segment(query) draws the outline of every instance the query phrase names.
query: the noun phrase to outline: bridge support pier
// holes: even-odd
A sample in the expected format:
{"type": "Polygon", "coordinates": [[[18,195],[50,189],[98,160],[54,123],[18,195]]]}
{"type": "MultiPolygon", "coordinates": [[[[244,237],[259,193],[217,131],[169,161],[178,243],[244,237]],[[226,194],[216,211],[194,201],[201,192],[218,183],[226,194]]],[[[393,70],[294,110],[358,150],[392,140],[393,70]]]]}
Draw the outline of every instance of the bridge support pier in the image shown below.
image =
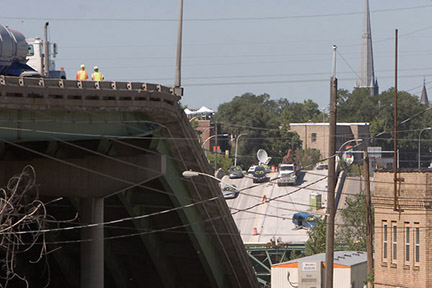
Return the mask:
{"type": "MultiPolygon", "coordinates": [[[[104,288],[104,225],[97,225],[95,226],[81,229],[81,240],[83,241],[81,244],[81,288],[104,288]]],[[[95,224],[104,223],[104,198],[80,198],[80,213],[82,218],[81,221],[82,225],[95,224]]]]}

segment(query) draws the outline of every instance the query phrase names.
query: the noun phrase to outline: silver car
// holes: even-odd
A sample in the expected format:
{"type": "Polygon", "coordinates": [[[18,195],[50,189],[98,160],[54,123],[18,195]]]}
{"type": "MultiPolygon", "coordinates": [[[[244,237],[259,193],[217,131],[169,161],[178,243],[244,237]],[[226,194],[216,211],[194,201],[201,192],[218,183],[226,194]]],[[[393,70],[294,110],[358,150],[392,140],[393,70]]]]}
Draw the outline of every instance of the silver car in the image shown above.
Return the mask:
{"type": "Polygon", "coordinates": [[[225,199],[233,199],[237,198],[239,194],[239,190],[237,190],[236,185],[225,185],[223,189],[222,190],[223,195],[225,199]]]}
{"type": "Polygon", "coordinates": [[[239,178],[243,178],[244,176],[242,169],[240,166],[232,166],[229,170],[229,177],[230,179],[239,178]]]}

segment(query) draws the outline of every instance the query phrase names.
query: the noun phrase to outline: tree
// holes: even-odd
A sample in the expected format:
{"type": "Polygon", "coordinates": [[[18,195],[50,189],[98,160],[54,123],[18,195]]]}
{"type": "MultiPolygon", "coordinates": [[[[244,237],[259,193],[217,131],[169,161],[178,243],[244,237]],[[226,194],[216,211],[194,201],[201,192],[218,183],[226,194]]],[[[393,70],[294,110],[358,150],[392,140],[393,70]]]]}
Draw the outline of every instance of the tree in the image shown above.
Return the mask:
{"type": "Polygon", "coordinates": [[[326,222],[323,218],[317,217],[315,226],[310,230],[307,231],[309,238],[306,242],[305,245],[305,255],[308,256],[321,253],[324,253],[326,249],[326,222]]]}
{"type": "Polygon", "coordinates": [[[338,122],[371,122],[379,113],[379,105],[378,105],[379,98],[371,95],[369,89],[365,88],[355,88],[351,94],[347,90],[343,90],[339,92],[341,95],[338,94],[338,103],[337,112],[338,122]]]}
{"type": "Polygon", "coordinates": [[[343,223],[337,230],[337,239],[340,239],[339,244],[343,246],[347,247],[348,250],[355,251],[366,251],[366,217],[365,198],[364,194],[357,194],[351,196],[346,199],[346,208],[341,211],[343,223]]]}
{"type": "MultiPolygon", "coordinates": [[[[222,168],[223,171],[228,172],[229,168],[233,165],[233,159],[227,157],[223,154],[218,153],[217,158],[217,168],[222,168]]],[[[215,159],[216,153],[207,152],[207,158],[211,167],[214,167],[215,163],[215,159]]]]}
{"type": "Polygon", "coordinates": [[[316,122],[322,122],[322,115],[317,104],[311,100],[306,100],[302,103],[293,103],[285,102],[281,110],[281,120],[284,124],[295,123],[300,123],[309,121],[316,122]]]}
{"type": "Polygon", "coordinates": [[[300,163],[303,170],[304,169],[313,169],[316,163],[319,162],[320,156],[320,152],[321,151],[308,148],[309,149],[297,149],[295,152],[295,158],[296,162],[300,163]]]}
{"type": "MultiPolygon", "coordinates": [[[[370,146],[379,146],[385,151],[392,151],[394,148],[394,87],[375,96],[371,95],[368,89],[362,88],[355,88],[351,94],[346,90],[338,90],[338,122],[370,122],[370,129],[371,141],[370,146]],[[379,137],[374,137],[374,135],[379,135],[379,137]]],[[[398,91],[398,148],[400,152],[400,163],[401,167],[416,167],[417,163],[417,154],[418,144],[416,140],[421,129],[426,127],[430,127],[432,122],[432,112],[424,106],[419,103],[418,97],[414,96],[407,92],[398,91]]],[[[421,148],[424,151],[432,151],[432,142],[425,142],[425,146],[421,148]]]]}
{"type": "Polygon", "coordinates": [[[257,162],[256,154],[259,149],[265,149],[274,163],[279,163],[284,155],[286,154],[288,149],[295,149],[301,145],[298,135],[288,131],[287,126],[282,124],[280,115],[282,110],[290,102],[282,100],[276,101],[270,100],[269,94],[263,94],[257,96],[251,93],[246,93],[241,96],[237,96],[230,102],[222,104],[218,107],[218,112],[214,115],[214,120],[221,124],[221,133],[227,133],[237,136],[243,133],[248,133],[238,144],[237,150],[238,154],[238,161],[244,168],[257,162]]]}

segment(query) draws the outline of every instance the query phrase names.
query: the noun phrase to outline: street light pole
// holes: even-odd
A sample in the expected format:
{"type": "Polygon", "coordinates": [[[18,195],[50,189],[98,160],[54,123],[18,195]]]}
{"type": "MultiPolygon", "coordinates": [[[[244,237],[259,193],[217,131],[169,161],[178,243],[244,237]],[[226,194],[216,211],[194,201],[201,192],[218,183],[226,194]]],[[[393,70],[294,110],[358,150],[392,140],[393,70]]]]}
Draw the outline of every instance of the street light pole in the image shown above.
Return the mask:
{"type": "Polygon", "coordinates": [[[238,136],[237,136],[236,140],[235,149],[235,153],[234,166],[237,166],[237,155],[238,141],[241,136],[247,135],[247,133],[243,133],[241,134],[238,136]]]}
{"type": "MultiPolygon", "coordinates": [[[[344,154],[341,153],[343,152],[342,150],[348,143],[356,141],[354,142],[358,143],[350,149],[352,149],[362,144],[363,139],[359,139],[361,138],[357,139],[351,139],[345,142],[341,145],[337,151],[338,156],[341,158],[343,158],[344,154]]],[[[347,159],[343,159],[344,161],[347,159]]]]}
{"type": "Polygon", "coordinates": [[[237,187],[218,178],[212,175],[206,173],[189,170],[187,170],[182,172],[182,176],[186,178],[190,178],[198,176],[204,176],[209,177],[221,183],[222,184],[230,186],[232,188],[237,189],[237,187]]]}
{"type": "Polygon", "coordinates": [[[421,159],[420,148],[420,141],[421,133],[426,130],[431,130],[432,128],[432,127],[426,127],[428,128],[424,128],[419,132],[418,147],[418,167],[419,169],[421,165],[421,161],[420,157],[421,159]]]}
{"type": "Polygon", "coordinates": [[[207,141],[211,139],[212,138],[219,136],[223,136],[225,137],[230,135],[228,134],[217,134],[213,135],[209,137],[204,141],[202,145],[202,149],[204,149],[206,158],[207,158],[207,149],[204,148],[205,145],[207,141]]]}
{"type": "Polygon", "coordinates": [[[212,135],[205,140],[202,145],[203,150],[204,149],[205,143],[212,138],[216,137],[217,136],[222,136],[226,137],[230,135],[228,134],[214,134],[216,135],[212,135]]]}
{"type": "MultiPolygon", "coordinates": [[[[345,142],[339,147],[338,152],[341,152],[341,149],[346,145],[351,142],[361,142],[364,140],[362,139],[351,139],[345,142]]],[[[361,143],[357,144],[360,145],[360,144],[361,143]]]]}

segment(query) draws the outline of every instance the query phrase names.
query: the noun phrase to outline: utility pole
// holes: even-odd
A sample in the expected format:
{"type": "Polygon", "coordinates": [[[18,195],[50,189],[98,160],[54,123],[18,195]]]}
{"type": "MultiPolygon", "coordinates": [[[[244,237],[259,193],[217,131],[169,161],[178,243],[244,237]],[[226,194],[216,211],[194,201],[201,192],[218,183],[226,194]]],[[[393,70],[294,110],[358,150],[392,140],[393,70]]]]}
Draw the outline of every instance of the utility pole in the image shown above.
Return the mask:
{"type": "Polygon", "coordinates": [[[183,96],[183,89],[181,86],[181,64],[182,42],[182,33],[183,11],[183,0],[179,0],[179,17],[178,28],[177,41],[176,62],[175,77],[174,90],[174,94],[179,96],[183,96]]]}
{"type": "Polygon", "coordinates": [[[329,157],[328,164],[328,179],[327,202],[327,215],[326,238],[325,270],[325,288],[333,288],[334,239],[335,209],[335,191],[336,177],[335,173],[336,163],[336,117],[337,113],[336,109],[337,103],[337,89],[336,66],[336,45],[333,45],[333,70],[330,82],[330,94],[329,117],[329,148],[328,153],[329,157]]]}
{"type": "Polygon", "coordinates": [[[217,161],[218,149],[217,144],[218,146],[218,133],[217,124],[216,122],[214,123],[215,127],[215,150],[214,148],[215,155],[214,153],[215,159],[215,173],[217,170],[217,161]]]}
{"type": "Polygon", "coordinates": [[[396,164],[398,159],[397,154],[397,116],[398,112],[397,107],[397,100],[398,96],[397,87],[398,54],[398,31],[396,28],[395,33],[395,79],[394,100],[394,158],[393,162],[394,182],[394,211],[398,211],[398,199],[397,184],[398,180],[397,173],[397,168],[396,164]]]}
{"type": "Polygon", "coordinates": [[[372,275],[373,271],[373,230],[371,206],[370,184],[369,161],[368,152],[364,150],[364,163],[363,161],[364,169],[365,187],[366,221],[366,242],[367,258],[367,262],[368,288],[373,288],[373,281],[369,280],[370,275],[372,275]]]}

